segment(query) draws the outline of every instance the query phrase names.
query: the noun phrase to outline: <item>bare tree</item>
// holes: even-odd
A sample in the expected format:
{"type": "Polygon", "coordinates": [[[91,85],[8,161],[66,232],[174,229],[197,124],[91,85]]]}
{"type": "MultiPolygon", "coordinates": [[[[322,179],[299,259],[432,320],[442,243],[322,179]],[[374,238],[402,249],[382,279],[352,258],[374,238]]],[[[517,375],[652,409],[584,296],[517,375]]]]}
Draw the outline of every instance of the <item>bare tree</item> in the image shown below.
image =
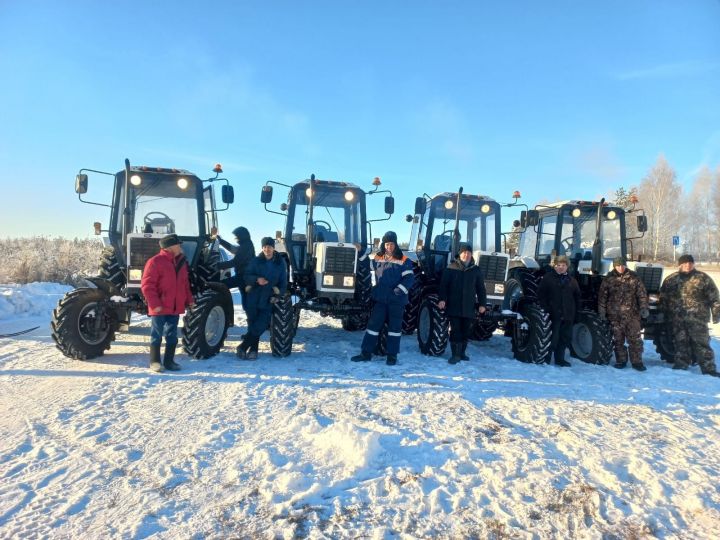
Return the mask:
{"type": "Polygon", "coordinates": [[[650,255],[655,261],[664,258],[669,258],[672,251],[672,236],[679,232],[680,219],[679,210],[682,193],[682,188],[678,182],[675,170],[670,166],[662,153],[641,183],[638,190],[641,202],[646,211],[649,223],[648,239],[650,255]]]}
{"type": "Polygon", "coordinates": [[[687,244],[690,252],[706,258],[713,250],[711,246],[713,238],[713,217],[715,213],[712,194],[713,175],[708,167],[703,167],[696,176],[691,193],[688,195],[686,203],[681,206],[687,209],[687,216],[682,229],[685,235],[687,244]]]}

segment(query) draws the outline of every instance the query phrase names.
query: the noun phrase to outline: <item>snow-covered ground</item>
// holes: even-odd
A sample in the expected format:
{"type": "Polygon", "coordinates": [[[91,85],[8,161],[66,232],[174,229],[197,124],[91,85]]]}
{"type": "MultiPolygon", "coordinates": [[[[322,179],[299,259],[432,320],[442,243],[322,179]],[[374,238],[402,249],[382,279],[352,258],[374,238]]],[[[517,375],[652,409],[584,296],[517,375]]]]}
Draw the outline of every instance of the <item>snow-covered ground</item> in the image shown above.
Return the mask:
{"type": "Polygon", "coordinates": [[[89,362],[71,361],[54,348],[49,331],[50,311],[67,287],[48,284],[0,287],[0,334],[40,325],[28,335],[0,340],[0,537],[5,538],[431,538],[718,538],[720,534],[720,380],[699,375],[696,367],[687,372],[671,371],[646,342],[646,373],[583,364],[575,359],[570,369],[520,364],[512,359],[509,340],[497,334],[488,342],[470,344],[471,361],[455,365],[419,354],[414,336],[403,337],[399,365],[390,368],[379,360],[366,364],[352,364],[348,358],[357,352],[363,333],[345,333],[335,321],[304,313],[291,357],[272,358],[264,342],[257,362],[238,361],[233,353],[245,326],[241,308],[222,355],[198,362],[179,355],[180,373],[151,374],[146,368],[149,333],[147,318],[139,318],[129,334],[121,334],[107,355],[89,362]]]}

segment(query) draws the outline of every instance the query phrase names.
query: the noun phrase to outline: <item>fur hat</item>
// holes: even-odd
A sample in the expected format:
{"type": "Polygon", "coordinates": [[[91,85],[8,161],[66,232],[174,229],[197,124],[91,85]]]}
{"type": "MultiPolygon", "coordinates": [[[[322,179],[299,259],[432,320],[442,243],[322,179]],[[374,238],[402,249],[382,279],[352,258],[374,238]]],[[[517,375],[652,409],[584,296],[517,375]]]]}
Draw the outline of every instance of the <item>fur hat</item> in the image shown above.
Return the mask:
{"type": "Polygon", "coordinates": [[[388,231],[383,235],[382,240],[382,244],[389,242],[395,243],[397,246],[397,235],[396,233],[392,231],[388,231]]]}
{"type": "Polygon", "coordinates": [[[613,267],[620,266],[626,266],[626,261],[624,257],[620,256],[619,257],[615,257],[612,262],[613,266],[613,267]]]}
{"type": "Polygon", "coordinates": [[[564,255],[559,255],[555,257],[555,258],[552,265],[556,266],[559,264],[563,263],[567,265],[569,264],[569,262],[568,258],[564,255]]]}
{"type": "Polygon", "coordinates": [[[472,246],[470,243],[466,242],[460,242],[458,248],[458,254],[459,254],[465,251],[469,251],[472,252],[472,246]]]}
{"type": "Polygon", "coordinates": [[[162,249],[166,249],[172,246],[177,245],[181,245],[182,241],[178,238],[177,234],[169,234],[160,239],[159,244],[162,249]]]}
{"type": "Polygon", "coordinates": [[[694,263],[695,262],[693,256],[689,254],[685,254],[681,256],[680,256],[678,260],[678,265],[681,265],[685,263],[694,263]]]}
{"type": "Polygon", "coordinates": [[[263,237],[261,241],[261,247],[270,246],[274,248],[275,246],[275,240],[271,237],[263,237]]]}

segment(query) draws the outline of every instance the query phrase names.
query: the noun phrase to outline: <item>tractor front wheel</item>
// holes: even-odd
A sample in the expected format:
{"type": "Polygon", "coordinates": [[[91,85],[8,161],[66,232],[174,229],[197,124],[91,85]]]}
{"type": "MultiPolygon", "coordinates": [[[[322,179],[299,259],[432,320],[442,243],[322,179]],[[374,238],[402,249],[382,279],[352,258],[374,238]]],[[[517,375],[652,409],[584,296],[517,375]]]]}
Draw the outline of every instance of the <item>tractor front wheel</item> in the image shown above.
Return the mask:
{"type": "Polygon", "coordinates": [[[611,358],[613,350],[612,345],[612,335],[608,324],[600,319],[597,313],[589,311],[581,311],[579,317],[579,322],[573,326],[571,343],[570,348],[571,355],[585,362],[604,365],[608,364],[611,358]]]}
{"type": "Polygon", "coordinates": [[[52,337],[58,349],[67,357],[80,360],[86,360],[101,356],[110,348],[110,344],[115,338],[115,330],[116,322],[113,310],[103,305],[109,299],[103,290],[92,288],[80,288],[69,292],[60,301],[53,312],[51,327],[52,337]]]}
{"type": "Polygon", "coordinates": [[[296,332],[296,312],[299,318],[299,309],[294,308],[292,304],[292,299],[288,296],[281,297],[273,306],[270,327],[270,343],[272,355],[276,357],[286,357],[291,355],[293,339],[296,332]]]}
{"type": "Polygon", "coordinates": [[[449,323],[445,311],[441,309],[438,305],[439,300],[437,294],[430,294],[421,303],[418,316],[417,337],[420,349],[423,354],[431,356],[441,356],[445,351],[447,345],[449,334],[449,323]]]}
{"type": "Polygon", "coordinates": [[[550,351],[552,333],[549,317],[538,305],[531,303],[521,303],[518,310],[523,319],[513,321],[511,337],[513,354],[516,359],[522,362],[539,364],[544,363],[550,351]]]}
{"type": "Polygon", "coordinates": [[[206,359],[214,356],[219,353],[223,346],[230,325],[225,310],[225,300],[221,292],[213,289],[207,289],[196,296],[196,303],[194,307],[189,309],[184,319],[182,342],[185,352],[194,359],[206,359]]]}

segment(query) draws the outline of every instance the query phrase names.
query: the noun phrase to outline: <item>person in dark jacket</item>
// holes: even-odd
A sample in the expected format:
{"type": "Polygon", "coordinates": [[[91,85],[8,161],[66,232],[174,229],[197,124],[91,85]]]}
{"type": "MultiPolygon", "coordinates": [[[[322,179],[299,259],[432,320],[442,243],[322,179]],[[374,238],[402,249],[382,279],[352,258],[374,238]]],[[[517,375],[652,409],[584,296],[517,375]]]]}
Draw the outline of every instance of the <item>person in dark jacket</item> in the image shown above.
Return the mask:
{"type": "Polygon", "coordinates": [[[287,266],[285,261],[275,250],[275,241],[270,237],[265,237],[261,240],[262,252],[250,262],[245,272],[244,277],[246,283],[248,332],[237,349],[237,356],[242,359],[255,360],[257,356],[259,340],[261,336],[269,326],[272,314],[273,303],[281,296],[285,294],[287,286],[287,266]]]}
{"type": "Polygon", "coordinates": [[[228,278],[221,280],[228,288],[236,288],[240,291],[243,310],[247,312],[247,294],[245,291],[245,282],[244,275],[247,267],[250,262],[255,256],[255,249],[248,230],[241,226],[234,229],[232,232],[235,237],[237,245],[235,246],[218,236],[217,239],[222,246],[233,254],[233,259],[219,263],[218,268],[223,269],[234,268],[234,275],[228,278]]]}
{"type": "Polygon", "coordinates": [[[160,252],[148,260],[144,268],[141,281],[141,291],[146,300],[151,321],[150,360],[150,370],[161,373],[164,368],[174,372],[180,370],[180,366],[174,360],[175,350],[178,342],[177,329],[180,314],[184,313],[187,307],[195,304],[190,288],[188,264],[181,247],[182,242],[176,234],[170,234],[160,240],[160,252]],[[160,362],[160,349],[163,335],[165,339],[165,348],[163,362],[160,362]]]}
{"type": "MultiPolygon", "coordinates": [[[[572,337],[572,330],[575,319],[580,309],[580,291],[578,283],[568,272],[568,260],[566,256],[557,256],[553,262],[554,269],[545,274],[538,289],[538,299],[542,308],[549,314],[552,327],[551,351],[554,355],[555,365],[568,368],[571,364],[565,360],[565,350],[570,344],[572,337]]],[[[548,356],[545,362],[551,361],[548,356]]]]}
{"type": "Polygon", "coordinates": [[[629,358],[633,369],[641,372],[647,370],[642,361],[643,344],[642,335],[642,319],[649,317],[648,298],[645,287],[637,274],[626,267],[626,260],[622,257],[616,257],[613,261],[613,268],[603,280],[598,291],[598,314],[601,319],[609,322],[612,333],[616,362],[614,368],[622,369],[627,366],[628,358],[628,350],[625,346],[626,339],[629,346],[629,358]]]}
{"type": "Polygon", "coordinates": [[[445,309],[449,319],[450,327],[450,340],[452,354],[448,362],[453,365],[462,360],[469,360],[466,351],[467,346],[477,312],[483,314],[486,310],[486,291],[482,272],[473,259],[471,245],[467,243],[460,243],[458,257],[443,271],[439,291],[439,299],[438,308],[445,309]]]}
{"type": "Polygon", "coordinates": [[[381,246],[372,263],[375,274],[376,282],[372,292],[374,303],[362,343],[360,354],[352,357],[351,361],[369,361],[376,347],[380,332],[384,324],[388,325],[387,344],[387,365],[396,365],[402,329],[402,321],[404,308],[408,301],[408,292],[414,281],[412,262],[402,252],[397,244],[397,236],[395,232],[389,231],[383,236],[381,246]]]}

